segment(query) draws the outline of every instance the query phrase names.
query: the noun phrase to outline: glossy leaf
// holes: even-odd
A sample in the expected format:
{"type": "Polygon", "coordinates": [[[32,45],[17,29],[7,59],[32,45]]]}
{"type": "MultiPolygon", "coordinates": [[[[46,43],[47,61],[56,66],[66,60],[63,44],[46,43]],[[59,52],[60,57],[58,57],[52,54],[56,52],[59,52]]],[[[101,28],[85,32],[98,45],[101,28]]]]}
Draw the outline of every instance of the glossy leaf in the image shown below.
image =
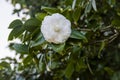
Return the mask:
{"type": "Polygon", "coordinates": [[[28,46],[27,45],[19,44],[18,45],[17,43],[13,45],[13,48],[16,52],[25,54],[29,53],[28,46]]]}
{"type": "Polygon", "coordinates": [[[45,41],[44,36],[43,38],[42,34],[40,34],[35,41],[32,41],[30,46],[32,47],[36,47],[44,43],[45,41]]]}
{"type": "Polygon", "coordinates": [[[12,21],[9,26],[8,29],[9,27],[9,29],[18,27],[23,25],[22,21],[18,19],[17,19],[13,21],[12,21]]]}
{"type": "Polygon", "coordinates": [[[76,0],[73,0],[72,7],[73,11],[75,8],[76,4],[76,0]]]}
{"type": "Polygon", "coordinates": [[[64,50],[65,44],[65,43],[61,44],[51,44],[52,49],[57,52],[60,53],[64,50]]]}
{"type": "Polygon", "coordinates": [[[87,39],[81,32],[74,30],[73,30],[71,34],[70,38],[78,39],[85,40],[87,43],[87,39]]]}
{"type": "Polygon", "coordinates": [[[95,11],[97,11],[96,2],[96,0],[91,0],[92,6],[95,11]]]}
{"type": "Polygon", "coordinates": [[[32,32],[39,27],[40,27],[41,22],[37,19],[36,18],[32,18],[28,20],[27,20],[24,25],[23,25],[26,30],[32,32]]]}
{"type": "Polygon", "coordinates": [[[19,26],[16,27],[11,31],[9,35],[8,40],[13,40],[15,38],[19,37],[25,30],[23,27],[19,26]]]}

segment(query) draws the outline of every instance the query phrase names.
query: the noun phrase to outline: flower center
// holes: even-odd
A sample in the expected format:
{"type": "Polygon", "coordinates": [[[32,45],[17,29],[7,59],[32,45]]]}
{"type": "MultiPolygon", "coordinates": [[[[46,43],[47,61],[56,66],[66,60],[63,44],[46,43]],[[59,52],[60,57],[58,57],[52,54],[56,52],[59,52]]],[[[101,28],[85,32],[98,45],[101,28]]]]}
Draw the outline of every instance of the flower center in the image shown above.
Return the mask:
{"type": "Polygon", "coordinates": [[[54,31],[56,32],[60,32],[60,28],[56,25],[54,27],[54,31]]]}

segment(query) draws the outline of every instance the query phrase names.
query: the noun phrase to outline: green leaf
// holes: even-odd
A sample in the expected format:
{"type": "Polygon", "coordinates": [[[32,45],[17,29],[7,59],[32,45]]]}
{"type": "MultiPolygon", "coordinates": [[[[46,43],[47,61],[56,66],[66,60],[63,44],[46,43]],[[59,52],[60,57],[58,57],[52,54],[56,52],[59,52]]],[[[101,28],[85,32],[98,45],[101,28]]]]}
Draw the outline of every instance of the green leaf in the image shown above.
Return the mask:
{"type": "Polygon", "coordinates": [[[98,54],[98,58],[100,58],[101,54],[101,51],[104,49],[105,45],[105,41],[102,41],[101,44],[98,54]]]}
{"type": "Polygon", "coordinates": [[[77,72],[79,72],[87,68],[87,66],[84,61],[83,58],[79,58],[76,63],[76,67],[75,67],[77,72]]]}
{"type": "Polygon", "coordinates": [[[78,39],[85,40],[85,42],[87,42],[87,38],[80,32],[75,30],[73,30],[71,34],[70,38],[78,39]]]}
{"type": "Polygon", "coordinates": [[[91,2],[88,2],[85,8],[85,14],[89,13],[91,10],[92,6],[91,2]]]}
{"type": "Polygon", "coordinates": [[[95,0],[91,0],[92,6],[95,11],[97,11],[96,2],[95,0]]]}
{"type": "Polygon", "coordinates": [[[56,8],[46,7],[42,7],[41,9],[49,13],[50,14],[56,13],[60,13],[61,12],[60,9],[56,8]]]}
{"type": "Polygon", "coordinates": [[[50,69],[54,69],[59,67],[59,63],[54,61],[50,62],[49,61],[48,65],[50,69]]]}
{"type": "Polygon", "coordinates": [[[76,5],[76,0],[73,0],[72,7],[72,9],[74,9],[76,5]]]}
{"type": "Polygon", "coordinates": [[[73,48],[71,56],[70,56],[72,61],[77,59],[80,54],[79,55],[81,48],[78,46],[73,46],[73,48]]]}
{"type": "Polygon", "coordinates": [[[43,44],[45,41],[44,36],[43,38],[42,34],[40,34],[35,41],[32,41],[30,47],[36,47],[43,44]]]}
{"type": "Polygon", "coordinates": [[[38,13],[35,15],[38,20],[42,21],[43,20],[46,15],[47,17],[47,14],[45,13],[38,13]]]}
{"type": "Polygon", "coordinates": [[[81,14],[81,10],[80,6],[76,8],[73,13],[73,18],[76,23],[79,19],[81,14]]]}
{"type": "Polygon", "coordinates": [[[64,50],[65,44],[65,43],[61,44],[51,44],[52,49],[57,52],[60,53],[64,50]]]}
{"type": "Polygon", "coordinates": [[[115,72],[109,67],[105,67],[104,70],[110,75],[111,75],[115,72]]]}
{"type": "Polygon", "coordinates": [[[19,37],[25,30],[23,27],[19,26],[16,27],[11,31],[9,35],[8,40],[13,40],[15,38],[19,37]]]}
{"type": "Polygon", "coordinates": [[[46,66],[45,62],[39,62],[39,70],[40,72],[44,72],[45,68],[46,70],[46,66]]]}
{"type": "Polygon", "coordinates": [[[116,0],[108,0],[109,5],[112,7],[116,4],[116,0]]]}
{"type": "Polygon", "coordinates": [[[116,71],[111,78],[111,80],[120,80],[120,71],[116,71]]]}
{"type": "Polygon", "coordinates": [[[76,56],[80,55],[77,53],[79,53],[81,49],[80,46],[73,46],[73,51],[72,51],[75,55],[75,53],[79,55],[76,56]]]}
{"type": "Polygon", "coordinates": [[[11,0],[11,2],[15,7],[16,1],[16,0],[11,0]]]}
{"type": "Polygon", "coordinates": [[[17,19],[13,21],[12,21],[9,26],[8,28],[10,29],[13,28],[20,26],[24,25],[23,24],[21,20],[17,19]]]}
{"type": "Polygon", "coordinates": [[[12,61],[12,60],[16,61],[17,60],[10,58],[12,57],[7,57],[0,59],[0,60],[4,61],[7,60],[12,61]]]}
{"type": "Polygon", "coordinates": [[[32,32],[39,27],[40,27],[41,22],[37,19],[36,18],[32,18],[28,20],[27,20],[23,26],[24,26],[26,30],[32,32]]]}
{"type": "Polygon", "coordinates": [[[74,0],[65,0],[65,5],[69,6],[72,5],[73,1],[74,0]]]}
{"type": "Polygon", "coordinates": [[[66,70],[65,68],[65,73],[64,73],[66,77],[66,78],[70,79],[70,78],[72,75],[74,71],[74,65],[71,61],[67,66],[66,70]]]}
{"type": "Polygon", "coordinates": [[[31,60],[32,62],[32,57],[28,55],[28,56],[23,59],[23,62],[24,66],[28,66],[26,65],[30,64],[31,60]]]}
{"type": "Polygon", "coordinates": [[[115,19],[112,21],[112,25],[119,27],[120,27],[120,19],[115,19]]]}
{"type": "Polygon", "coordinates": [[[4,61],[0,63],[0,69],[3,68],[7,68],[11,69],[10,64],[7,62],[4,61]]]}
{"type": "Polygon", "coordinates": [[[13,45],[13,49],[17,51],[16,52],[25,54],[29,53],[28,46],[23,44],[17,44],[17,43],[13,45]]]}
{"type": "Polygon", "coordinates": [[[38,35],[39,31],[40,33],[40,28],[39,27],[37,28],[33,31],[32,32],[26,31],[24,35],[25,35],[23,41],[23,43],[26,41],[30,40],[32,38],[37,35],[38,35]]]}
{"type": "Polygon", "coordinates": [[[68,20],[73,21],[73,19],[72,14],[73,16],[73,11],[70,10],[66,11],[68,10],[65,11],[61,14],[65,14],[64,15],[68,20]]]}

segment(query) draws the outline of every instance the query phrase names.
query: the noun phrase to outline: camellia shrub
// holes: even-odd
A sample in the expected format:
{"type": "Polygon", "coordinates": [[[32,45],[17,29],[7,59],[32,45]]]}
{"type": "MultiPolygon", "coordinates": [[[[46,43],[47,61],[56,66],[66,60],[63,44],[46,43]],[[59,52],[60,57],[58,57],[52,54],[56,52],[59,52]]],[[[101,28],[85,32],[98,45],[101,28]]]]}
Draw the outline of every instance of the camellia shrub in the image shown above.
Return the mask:
{"type": "MultiPolygon", "coordinates": [[[[39,0],[26,2],[28,1],[26,0],[22,0],[23,2],[19,0],[11,0],[14,1],[14,5],[19,4],[21,5],[21,10],[22,10],[27,7],[28,11],[26,15],[30,15],[30,19],[26,20],[21,20],[17,19],[11,22],[10,26],[9,24],[9,29],[11,29],[11,33],[9,35],[8,39],[9,41],[13,40],[17,38],[21,40],[21,43],[11,43],[10,46],[11,49],[16,51],[16,53],[20,55],[20,58],[21,62],[16,64],[18,64],[18,65],[14,71],[19,73],[19,74],[23,74],[25,75],[25,70],[27,76],[20,75],[19,75],[19,79],[21,76],[23,80],[79,80],[120,80],[120,76],[119,78],[120,72],[120,36],[120,1],[118,0],[57,0],[45,0],[41,0],[41,3],[39,0]],[[32,11],[32,16],[31,14],[32,11]]],[[[18,12],[20,11],[16,12],[14,13],[20,13],[18,12]]]]}

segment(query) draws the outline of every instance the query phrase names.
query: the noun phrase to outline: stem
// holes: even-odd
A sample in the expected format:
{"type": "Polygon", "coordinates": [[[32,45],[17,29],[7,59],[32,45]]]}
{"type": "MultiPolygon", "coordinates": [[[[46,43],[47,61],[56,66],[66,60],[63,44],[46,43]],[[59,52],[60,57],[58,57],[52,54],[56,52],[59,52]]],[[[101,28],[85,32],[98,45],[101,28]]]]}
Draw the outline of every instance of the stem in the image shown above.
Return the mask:
{"type": "Polygon", "coordinates": [[[90,66],[88,61],[88,57],[86,57],[86,60],[88,68],[91,74],[94,75],[94,74],[90,66]]]}

